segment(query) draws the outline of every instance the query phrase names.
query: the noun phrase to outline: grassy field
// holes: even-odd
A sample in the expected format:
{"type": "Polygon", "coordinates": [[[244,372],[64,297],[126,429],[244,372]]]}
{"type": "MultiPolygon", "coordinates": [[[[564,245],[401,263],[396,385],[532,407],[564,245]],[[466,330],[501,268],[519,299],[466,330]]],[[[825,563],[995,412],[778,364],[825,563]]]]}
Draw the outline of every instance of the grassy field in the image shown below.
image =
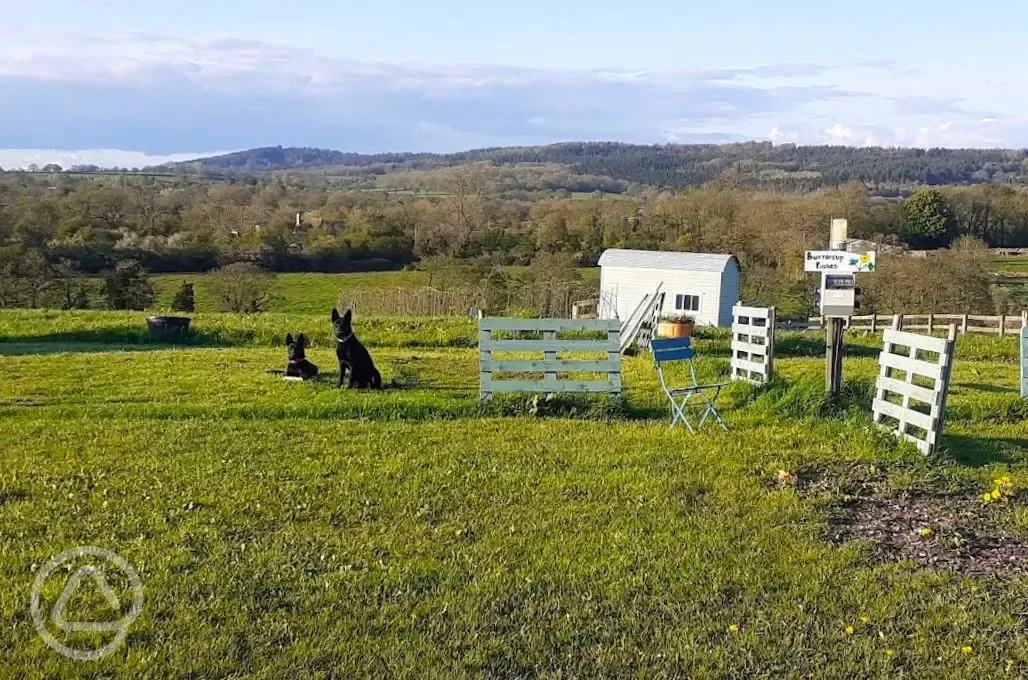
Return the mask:
{"type": "MultiPolygon", "coordinates": [[[[149,344],[139,314],[2,312],[0,318],[0,619],[0,677],[291,677],[968,677],[1023,677],[1028,671],[1028,578],[1019,570],[932,567],[881,551],[874,541],[835,540],[838,517],[868,490],[895,506],[974,507],[983,531],[1028,541],[1028,515],[1022,498],[984,508],[979,498],[1001,474],[1028,488],[1028,411],[1017,393],[1016,339],[967,336],[959,342],[943,455],[930,461],[871,428],[868,407],[876,363],[874,338],[851,338],[846,363],[847,399],[830,406],[821,397],[822,348],[816,335],[782,334],[777,383],[762,390],[734,384],[721,401],[730,433],[670,431],[652,363],[644,356],[626,359],[624,408],[598,409],[574,402],[537,403],[517,398],[482,407],[477,400],[475,329],[466,319],[366,319],[357,327],[393,388],[373,394],[335,390],[332,344],[322,315],[196,316],[198,336],[185,348],[149,344]],[[84,544],[111,548],[133,563],[144,581],[145,605],[122,650],[99,662],[71,662],[51,651],[34,632],[27,606],[35,569],[61,550],[84,544]],[[280,337],[302,329],[316,338],[309,357],[321,365],[325,380],[297,385],[265,373],[285,364],[280,337]],[[778,470],[794,471],[800,483],[776,485],[778,470]]],[[[727,370],[727,338],[715,332],[699,340],[701,375],[712,378],[727,370]]],[[[928,554],[957,539],[941,509],[938,517],[917,518],[934,535],[915,538],[928,554]]],[[[80,619],[104,610],[84,601],[80,619]]]]}
{"type": "Polygon", "coordinates": [[[1001,272],[1028,273],[1028,257],[1016,256],[998,256],[993,259],[992,268],[996,271],[1001,272]]]}
{"type": "MultiPolygon", "coordinates": [[[[372,272],[339,274],[317,273],[290,273],[278,274],[272,290],[273,300],[269,311],[294,314],[312,314],[325,313],[338,303],[341,292],[345,290],[381,288],[385,289],[427,286],[430,280],[427,272],[411,271],[372,272]]],[[[209,287],[211,274],[207,273],[191,274],[173,274],[153,275],[151,279],[157,292],[156,309],[169,308],[175,293],[184,281],[193,282],[197,312],[218,312],[216,301],[209,287]]],[[[599,268],[582,268],[579,273],[584,281],[599,285],[599,268]]],[[[519,271],[519,267],[509,267],[509,271],[519,271]]]]}

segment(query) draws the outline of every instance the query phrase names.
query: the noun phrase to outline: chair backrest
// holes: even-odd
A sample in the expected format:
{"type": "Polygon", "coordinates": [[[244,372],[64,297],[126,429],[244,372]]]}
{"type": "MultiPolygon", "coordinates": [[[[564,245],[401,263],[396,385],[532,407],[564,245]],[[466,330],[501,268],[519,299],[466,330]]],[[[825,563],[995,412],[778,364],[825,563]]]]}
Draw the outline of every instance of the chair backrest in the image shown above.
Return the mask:
{"type": "Polygon", "coordinates": [[[695,355],[695,351],[691,347],[691,338],[679,338],[677,339],[655,339],[651,341],[651,348],[655,362],[659,365],[665,362],[671,361],[692,359],[695,355]]]}

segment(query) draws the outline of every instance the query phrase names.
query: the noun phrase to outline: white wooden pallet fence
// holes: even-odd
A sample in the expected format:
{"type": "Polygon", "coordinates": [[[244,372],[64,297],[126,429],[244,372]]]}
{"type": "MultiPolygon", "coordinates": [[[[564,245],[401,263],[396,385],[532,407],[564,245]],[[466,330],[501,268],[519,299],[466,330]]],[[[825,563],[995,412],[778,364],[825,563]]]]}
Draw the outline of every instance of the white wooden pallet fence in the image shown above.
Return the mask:
{"type": "Polygon", "coordinates": [[[1020,363],[1021,393],[1022,398],[1028,398],[1028,325],[1021,328],[1020,345],[1020,354],[1021,352],[1020,363]]]}
{"type": "Polygon", "coordinates": [[[940,443],[953,360],[957,326],[950,326],[947,339],[899,331],[899,317],[893,320],[894,328],[884,331],[882,352],[879,357],[880,369],[872,410],[874,422],[893,430],[896,435],[912,442],[925,454],[931,454],[940,443]],[[899,425],[894,426],[886,422],[886,417],[897,421],[899,425]],[[916,383],[917,378],[930,383],[930,387],[916,383]],[[909,428],[913,427],[925,433],[923,438],[909,428]],[[936,355],[934,360],[923,358],[925,353],[936,355]],[[900,398],[901,403],[897,404],[889,399],[900,398]],[[896,377],[898,372],[905,374],[902,379],[896,377]]]}
{"type": "Polygon", "coordinates": [[[492,318],[484,318],[479,321],[480,374],[480,395],[484,400],[495,393],[510,392],[563,393],[605,393],[621,395],[621,323],[617,319],[589,320],[492,318]],[[542,360],[521,358],[499,359],[494,357],[494,353],[542,353],[542,360]],[[507,335],[514,333],[542,333],[542,339],[495,338],[497,332],[507,335]],[[605,354],[603,359],[558,358],[558,353],[573,353],[605,354]],[[604,336],[598,339],[560,338],[559,333],[588,332],[604,336]],[[497,373],[510,374],[543,373],[543,379],[513,378],[500,378],[497,373]],[[563,377],[559,375],[577,374],[600,373],[607,375],[603,380],[563,377]]]}
{"type": "Polygon", "coordinates": [[[763,385],[771,380],[773,373],[775,321],[775,307],[765,308],[744,306],[741,303],[733,307],[733,314],[731,350],[731,377],[733,381],[742,380],[763,385]]]}

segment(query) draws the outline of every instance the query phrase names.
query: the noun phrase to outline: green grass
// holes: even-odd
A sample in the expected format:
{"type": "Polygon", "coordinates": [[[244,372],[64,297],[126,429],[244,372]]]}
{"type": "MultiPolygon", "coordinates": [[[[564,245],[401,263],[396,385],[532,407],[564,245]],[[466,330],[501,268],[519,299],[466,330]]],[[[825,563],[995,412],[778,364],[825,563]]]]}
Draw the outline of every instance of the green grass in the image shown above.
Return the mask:
{"type": "MultiPolygon", "coordinates": [[[[419,271],[389,271],[339,274],[319,273],[288,273],[278,274],[271,292],[274,298],[268,310],[276,312],[294,314],[324,314],[337,304],[343,290],[409,288],[429,285],[430,278],[427,273],[419,271]]],[[[193,282],[197,312],[218,312],[216,300],[210,289],[211,273],[190,274],[169,274],[153,275],[151,279],[157,293],[155,308],[166,309],[170,307],[175,293],[184,281],[193,282]]],[[[580,275],[585,282],[593,284],[599,289],[599,268],[580,268],[580,275]]],[[[509,271],[519,271],[525,268],[509,267],[509,271]]]]}
{"type": "MultiPolygon", "coordinates": [[[[319,340],[309,354],[327,374],[322,382],[290,383],[264,372],[284,365],[284,352],[271,341],[286,329],[323,319],[299,315],[196,315],[201,330],[236,329],[194,346],[170,347],[124,340],[141,315],[0,312],[0,589],[0,678],[141,677],[895,677],[1016,677],[1028,671],[1024,577],[974,579],[903,563],[877,563],[863,544],[832,545],[825,539],[831,492],[811,497],[767,483],[778,469],[880,470],[897,490],[939,489],[974,496],[1000,471],[1028,486],[1028,431],[1009,339],[966,337],[959,343],[943,457],[928,462],[910,446],[898,446],[871,428],[867,407],[876,364],[872,339],[852,339],[845,365],[848,399],[840,408],[824,403],[817,335],[786,335],[776,383],[763,391],[736,384],[721,400],[731,433],[670,431],[652,363],[644,355],[625,360],[626,409],[614,415],[527,417],[525,399],[481,407],[477,402],[477,351],[451,339],[474,336],[463,320],[369,320],[359,329],[386,377],[403,388],[360,394],[334,389],[332,346],[319,340]],[[144,583],[145,605],[122,650],[99,662],[73,662],[56,655],[36,636],[27,609],[34,569],[62,550],[81,544],[110,547],[135,565],[144,583]]],[[[728,364],[723,333],[700,340],[702,377],[715,378],[728,364]]],[[[1004,509],[1001,520],[1028,533],[1023,506],[1004,509]]],[[[102,611],[85,601],[80,619],[102,611]]]]}
{"type": "Polygon", "coordinates": [[[1028,273],[1028,257],[1008,256],[998,256],[993,258],[992,269],[999,272],[1028,273]]]}
{"type": "MultiPolygon", "coordinates": [[[[403,288],[427,285],[430,277],[425,273],[417,271],[392,271],[342,274],[312,273],[288,273],[278,274],[271,292],[274,298],[270,310],[282,313],[305,314],[325,313],[337,305],[342,291],[349,289],[388,288],[403,288]]],[[[157,292],[156,308],[169,308],[176,291],[184,281],[193,282],[197,312],[217,312],[217,302],[209,287],[211,273],[195,274],[170,274],[153,276],[152,281],[157,292]]]]}

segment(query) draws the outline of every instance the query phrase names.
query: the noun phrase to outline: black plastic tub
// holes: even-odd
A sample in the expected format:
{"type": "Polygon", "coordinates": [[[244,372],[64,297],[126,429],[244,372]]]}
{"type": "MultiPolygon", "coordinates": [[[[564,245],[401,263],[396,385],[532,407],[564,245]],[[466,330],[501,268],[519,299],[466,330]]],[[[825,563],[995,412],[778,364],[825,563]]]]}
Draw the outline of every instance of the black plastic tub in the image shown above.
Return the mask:
{"type": "Polygon", "coordinates": [[[189,317],[167,316],[151,316],[146,318],[150,337],[153,341],[164,342],[174,342],[184,340],[188,334],[191,320],[189,317]]]}

